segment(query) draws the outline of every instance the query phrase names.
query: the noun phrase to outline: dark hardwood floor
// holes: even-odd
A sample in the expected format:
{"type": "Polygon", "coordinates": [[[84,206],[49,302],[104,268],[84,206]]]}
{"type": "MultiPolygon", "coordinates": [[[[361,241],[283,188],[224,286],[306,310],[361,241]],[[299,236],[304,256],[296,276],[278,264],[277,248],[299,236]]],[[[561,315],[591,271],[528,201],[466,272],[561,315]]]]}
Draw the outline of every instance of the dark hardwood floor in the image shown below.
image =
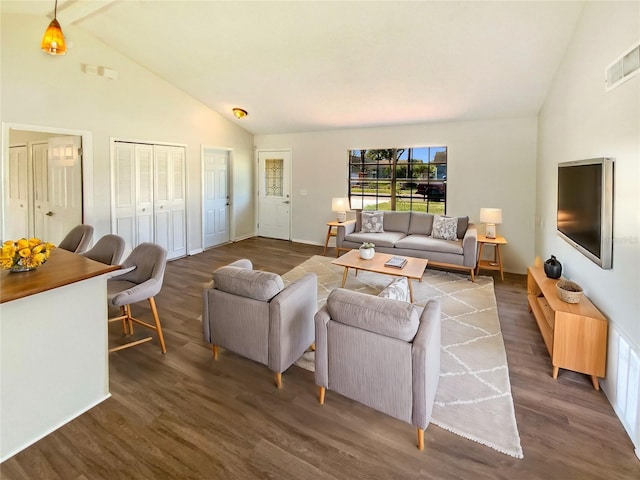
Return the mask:
{"type": "MultiPolygon", "coordinates": [[[[594,390],[588,377],[562,370],[557,381],[552,379],[550,360],[532,316],[527,312],[525,276],[506,274],[504,283],[496,279],[496,294],[508,360],[517,422],[525,455],[520,461],[431,425],[425,433],[425,451],[416,450],[415,428],[330,392],[324,406],[319,406],[313,374],[294,366],[283,374],[284,389],[275,389],[272,374],[263,366],[223,350],[217,363],[201,337],[201,291],[214,269],[240,258],[251,258],[256,268],[283,274],[314,254],[321,254],[323,248],[267,239],[253,238],[168,263],[162,293],[156,298],[169,352],[162,356],[157,341],[110,354],[110,386],[112,397],[0,465],[1,480],[20,479],[383,479],[640,479],[640,463],[634,454],[632,444],[603,393],[594,390]]],[[[149,320],[150,311],[142,304],[134,306],[134,312],[149,320]]],[[[120,341],[119,327],[110,325],[110,342],[120,341]]]]}

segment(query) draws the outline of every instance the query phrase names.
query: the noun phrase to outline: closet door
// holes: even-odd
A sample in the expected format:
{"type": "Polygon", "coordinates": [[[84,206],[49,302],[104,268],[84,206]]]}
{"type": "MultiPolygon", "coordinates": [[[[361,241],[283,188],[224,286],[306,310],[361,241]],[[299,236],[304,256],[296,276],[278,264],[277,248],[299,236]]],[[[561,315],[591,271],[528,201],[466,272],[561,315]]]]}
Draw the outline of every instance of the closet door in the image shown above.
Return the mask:
{"type": "Polygon", "coordinates": [[[114,199],[112,230],[125,239],[128,252],[144,241],[159,244],[167,250],[169,259],[186,255],[185,147],[119,142],[114,142],[113,190],[112,195],[114,199]]]}
{"type": "Polygon", "coordinates": [[[164,146],[155,145],[154,150],[154,169],[155,183],[154,198],[155,232],[156,242],[167,249],[169,259],[186,255],[186,217],[185,186],[185,151],[184,147],[164,146]]]}
{"type": "Polygon", "coordinates": [[[116,234],[120,236],[125,240],[126,250],[130,252],[137,244],[136,223],[136,176],[135,145],[130,143],[114,142],[114,159],[112,171],[112,194],[113,202],[112,231],[116,234]]]}
{"type": "Polygon", "coordinates": [[[9,185],[8,206],[11,213],[7,217],[8,221],[6,227],[6,239],[11,239],[15,240],[24,237],[29,237],[29,203],[28,184],[29,180],[28,171],[28,165],[27,146],[20,146],[10,147],[9,152],[9,185]]]}
{"type": "Polygon", "coordinates": [[[154,228],[154,149],[152,145],[142,144],[135,144],[135,163],[136,185],[136,241],[135,245],[146,242],[156,243],[154,228]]]}

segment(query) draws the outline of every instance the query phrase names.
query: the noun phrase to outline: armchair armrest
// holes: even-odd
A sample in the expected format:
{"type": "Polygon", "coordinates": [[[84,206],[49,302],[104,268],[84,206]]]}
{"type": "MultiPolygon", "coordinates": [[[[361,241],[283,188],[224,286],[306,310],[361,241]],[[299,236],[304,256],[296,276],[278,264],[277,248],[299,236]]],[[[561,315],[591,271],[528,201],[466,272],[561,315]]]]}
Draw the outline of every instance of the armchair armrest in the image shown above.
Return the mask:
{"type": "Polygon", "coordinates": [[[268,367],[276,373],[282,372],[295,362],[314,341],[313,317],[317,309],[317,277],[315,273],[309,273],[287,286],[270,301],[269,352],[268,367]]]}
{"type": "Polygon", "coordinates": [[[467,229],[462,241],[463,245],[463,263],[465,267],[475,268],[477,260],[477,240],[478,236],[477,232],[477,228],[474,224],[470,224],[467,229]]]}
{"type": "Polygon", "coordinates": [[[340,248],[342,245],[346,236],[354,232],[355,231],[356,223],[354,222],[348,222],[350,223],[341,224],[337,226],[336,242],[336,248],[340,248]]]}
{"type": "Polygon", "coordinates": [[[318,386],[328,388],[328,356],[327,333],[327,323],[331,320],[326,303],[316,314],[314,319],[315,327],[315,339],[316,343],[315,360],[315,381],[318,386]]]}
{"type": "Polygon", "coordinates": [[[435,396],[440,374],[441,316],[441,306],[439,300],[430,300],[425,307],[420,318],[420,325],[412,346],[412,378],[413,399],[412,422],[417,428],[425,429],[430,421],[435,396]]]}

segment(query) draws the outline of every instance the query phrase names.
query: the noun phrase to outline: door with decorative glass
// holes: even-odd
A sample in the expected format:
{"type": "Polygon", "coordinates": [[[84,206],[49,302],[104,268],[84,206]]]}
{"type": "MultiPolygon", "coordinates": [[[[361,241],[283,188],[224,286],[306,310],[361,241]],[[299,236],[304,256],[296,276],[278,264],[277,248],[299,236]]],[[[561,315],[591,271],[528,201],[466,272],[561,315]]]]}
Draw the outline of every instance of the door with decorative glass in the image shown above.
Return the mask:
{"type": "Polygon", "coordinates": [[[258,236],[290,240],[290,211],[291,204],[290,187],[291,151],[258,151],[258,236]]]}

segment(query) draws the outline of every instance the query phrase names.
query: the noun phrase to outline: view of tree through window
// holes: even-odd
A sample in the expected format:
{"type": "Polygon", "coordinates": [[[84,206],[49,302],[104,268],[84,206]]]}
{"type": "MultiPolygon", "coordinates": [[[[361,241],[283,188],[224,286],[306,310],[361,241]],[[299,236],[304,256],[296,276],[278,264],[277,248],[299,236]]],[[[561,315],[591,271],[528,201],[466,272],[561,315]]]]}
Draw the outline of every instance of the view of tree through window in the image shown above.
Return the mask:
{"type": "Polygon", "coordinates": [[[446,214],[447,147],[419,147],[411,148],[349,150],[349,196],[352,209],[378,210],[419,211],[440,214],[446,214]]]}

